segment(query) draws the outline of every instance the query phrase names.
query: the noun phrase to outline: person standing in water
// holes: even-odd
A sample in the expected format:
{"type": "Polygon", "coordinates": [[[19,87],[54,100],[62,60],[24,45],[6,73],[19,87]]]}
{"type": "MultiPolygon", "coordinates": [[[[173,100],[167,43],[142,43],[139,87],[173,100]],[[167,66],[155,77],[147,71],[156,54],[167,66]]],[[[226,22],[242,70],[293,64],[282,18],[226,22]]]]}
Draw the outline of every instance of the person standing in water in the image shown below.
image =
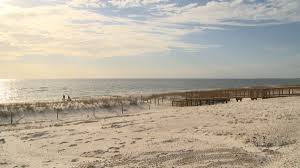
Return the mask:
{"type": "Polygon", "coordinates": [[[65,101],[65,95],[63,95],[62,101],[65,101]]]}

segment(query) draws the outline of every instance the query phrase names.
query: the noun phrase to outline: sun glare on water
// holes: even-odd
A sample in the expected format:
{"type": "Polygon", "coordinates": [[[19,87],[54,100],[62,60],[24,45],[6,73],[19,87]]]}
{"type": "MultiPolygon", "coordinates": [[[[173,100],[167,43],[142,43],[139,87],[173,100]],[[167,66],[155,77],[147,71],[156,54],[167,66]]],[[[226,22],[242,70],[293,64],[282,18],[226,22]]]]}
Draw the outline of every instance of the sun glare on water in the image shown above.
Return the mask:
{"type": "Polygon", "coordinates": [[[0,103],[4,103],[7,102],[10,97],[11,93],[10,87],[9,86],[13,80],[11,79],[0,79],[0,103]]]}

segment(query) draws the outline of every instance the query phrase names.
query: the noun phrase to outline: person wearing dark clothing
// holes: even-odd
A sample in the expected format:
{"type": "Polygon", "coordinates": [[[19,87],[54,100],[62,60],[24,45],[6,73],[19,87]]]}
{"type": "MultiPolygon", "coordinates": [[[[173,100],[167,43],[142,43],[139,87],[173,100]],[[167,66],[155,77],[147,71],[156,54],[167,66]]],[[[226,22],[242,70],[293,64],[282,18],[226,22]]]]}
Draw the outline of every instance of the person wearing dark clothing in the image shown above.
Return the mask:
{"type": "Polygon", "coordinates": [[[68,101],[72,101],[72,100],[68,94],[68,101]]]}

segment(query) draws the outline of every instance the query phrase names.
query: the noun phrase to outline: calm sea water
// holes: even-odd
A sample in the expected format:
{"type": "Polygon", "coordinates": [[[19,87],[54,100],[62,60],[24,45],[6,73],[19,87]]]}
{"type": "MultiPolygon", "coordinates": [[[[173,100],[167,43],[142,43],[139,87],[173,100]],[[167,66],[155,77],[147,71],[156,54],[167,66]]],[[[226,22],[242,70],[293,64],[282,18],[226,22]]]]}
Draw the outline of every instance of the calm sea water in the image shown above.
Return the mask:
{"type": "Polygon", "coordinates": [[[120,95],[143,94],[162,92],[193,90],[200,90],[222,88],[249,87],[247,86],[279,85],[300,85],[300,79],[54,79],[48,80],[42,79],[44,80],[0,80],[0,103],[17,102],[45,101],[60,100],[63,94],[69,95],[72,97],[89,97],[109,95],[120,95]]]}

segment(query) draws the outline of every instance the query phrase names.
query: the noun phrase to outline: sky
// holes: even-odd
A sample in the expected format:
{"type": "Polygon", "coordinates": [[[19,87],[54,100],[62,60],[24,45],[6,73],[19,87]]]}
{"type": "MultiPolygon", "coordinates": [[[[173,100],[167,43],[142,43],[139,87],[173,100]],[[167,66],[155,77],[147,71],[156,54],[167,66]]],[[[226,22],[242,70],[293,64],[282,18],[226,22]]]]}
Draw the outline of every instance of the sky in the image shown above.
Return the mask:
{"type": "Polygon", "coordinates": [[[300,0],[0,0],[0,79],[47,78],[300,78],[300,0]]]}

